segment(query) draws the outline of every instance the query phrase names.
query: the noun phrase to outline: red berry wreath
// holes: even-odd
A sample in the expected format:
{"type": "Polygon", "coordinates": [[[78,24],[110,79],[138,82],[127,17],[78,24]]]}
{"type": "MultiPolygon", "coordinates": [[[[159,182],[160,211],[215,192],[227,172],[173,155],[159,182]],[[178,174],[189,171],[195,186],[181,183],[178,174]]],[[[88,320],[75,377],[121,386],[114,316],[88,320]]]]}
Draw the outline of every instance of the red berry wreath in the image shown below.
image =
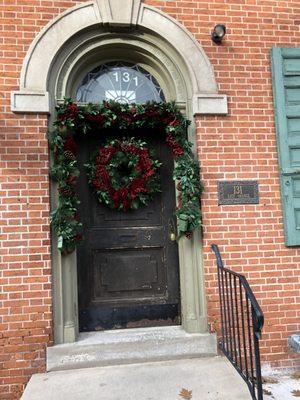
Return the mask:
{"type": "Polygon", "coordinates": [[[160,188],[158,170],[161,164],[158,160],[151,158],[151,152],[145,147],[146,143],[140,140],[129,139],[111,141],[106,145],[100,148],[90,164],[86,165],[88,172],[89,183],[94,189],[100,203],[104,203],[112,209],[126,212],[130,210],[136,210],[142,206],[148,205],[156,193],[160,192],[160,188]]]}

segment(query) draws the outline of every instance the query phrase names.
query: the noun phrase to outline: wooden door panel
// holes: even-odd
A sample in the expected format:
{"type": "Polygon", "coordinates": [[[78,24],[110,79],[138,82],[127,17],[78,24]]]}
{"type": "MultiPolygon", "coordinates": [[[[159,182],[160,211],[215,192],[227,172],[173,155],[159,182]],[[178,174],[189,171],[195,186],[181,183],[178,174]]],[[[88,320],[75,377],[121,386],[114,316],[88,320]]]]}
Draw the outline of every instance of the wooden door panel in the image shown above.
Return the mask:
{"type": "Polygon", "coordinates": [[[158,283],[159,251],[154,260],[153,260],[150,255],[144,252],[140,254],[136,251],[125,250],[116,252],[114,252],[109,254],[97,253],[100,258],[94,268],[98,271],[99,292],[97,296],[105,298],[105,292],[114,296],[121,297],[123,293],[127,296],[126,292],[135,297],[137,291],[143,292],[151,290],[158,283]]]}
{"type": "Polygon", "coordinates": [[[98,305],[111,303],[113,305],[121,300],[123,304],[130,302],[154,302],[154,297],[159,297],[159,301],[166,300],[166,282],[167,276],[166,271],[163,265],[163,248],[154,249],[152,248],[147,250],[126,249],[102,252],[96,251],[93,258],[94,266],[94,275],[95,279],[93,303],[98,305]]]}
{"type": "Polygon", "coordinates": [[[128,246],[139,248],[140,247],[154,247],[161,246],[166,239],[165,231],[161,227],[129,228],[122,228],[116,229],[91,229],[89,233],[88,238],[89,244],[91,249],[108,249],[112,248],[116,249],[128,246]]]}
{"type": "Polygon", "coordinates": [[[162,217],[160,213],[157,213],[157,210],[163,207],[162,201],[162,197],[159,193],[154,200],[147,207],[141,208],[136,211],[129,213],[118,212],[109,209],[105,206],[95,202],[91,198],[91,211],[93,216],[92,221],[93,226],[104,226],[107,228],[118,228],[123,226],[130,227],[135,227],[139,226],[143,227],[148,225],[153,226],[157,225],[160,226],[162,225],[162,217]]]}
{"type": "Polygon", "coordinates": [[[99,140],[79,141],[79,153],[78,162],[81,173],[77,187],[78,194],[81,201],[80,210],[81,218],[84,223],[83,233],[85,238],[77,250],[78,268],[78,282],[80,321],[80,329],[84,331],[139,326],[150,326],[179,323],[179,278],[178,247],[176,242],[171,242],[169,238],[169,225],[175,209],[175,189],[172,177],[173,161],[169,147],[157,137],[153,138],[147,138],[148,146],[154,148],[158,157],[163,163],[160,173],[162,190],[147,207],[142,207],[137,211],[125,213],[111,210],[105,205],[99,204],[87,181],[84,165],[99,146],[99,140]]]}

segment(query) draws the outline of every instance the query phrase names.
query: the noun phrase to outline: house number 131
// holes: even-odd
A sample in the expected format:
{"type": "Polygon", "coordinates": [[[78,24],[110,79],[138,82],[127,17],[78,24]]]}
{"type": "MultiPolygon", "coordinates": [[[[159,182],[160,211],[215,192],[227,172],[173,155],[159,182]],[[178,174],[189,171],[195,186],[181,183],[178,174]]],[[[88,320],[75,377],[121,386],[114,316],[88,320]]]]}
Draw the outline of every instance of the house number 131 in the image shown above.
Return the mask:
{"type": "Polygon", "coordinates": [[[242,186],[238,185],[235,185],[234,188],[234,195],[243,195],[243,190],[242,186]]]}
{"type": "MultiPolygon", "coordinates": [[[[128,72],[124,72],[121,74],[117,73],[119,72],[114,72],[113,75],[115,78],[116,82],[119,82],[120,78],[120,74],[121,76],[122,82],[126,83],[130,82],[130,74],[128,72]]],[[[135,85],[138,86],[138,77],[136,76],[131,79],[134,81],[135,81],[135,85]]]]}

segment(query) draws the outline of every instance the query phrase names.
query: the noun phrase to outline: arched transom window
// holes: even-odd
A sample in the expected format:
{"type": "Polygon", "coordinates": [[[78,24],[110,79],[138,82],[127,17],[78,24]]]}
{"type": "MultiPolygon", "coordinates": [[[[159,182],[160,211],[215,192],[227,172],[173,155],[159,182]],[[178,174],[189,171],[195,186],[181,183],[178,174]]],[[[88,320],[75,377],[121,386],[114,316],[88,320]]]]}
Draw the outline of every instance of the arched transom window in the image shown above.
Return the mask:
{"type": "Polygon", "coordinates": [[[96,103],[105,100],[113,100],[122,103],[134,103],[141,104],[151,100],[156,102],[165,101],[165,97],[162,90],[157,81],[150,73],[138,65],[120,62],[113,62],[104,64],[90,72],[85,77],[77,90],[76,98],[78,102],[87,102],[96,103]]]}

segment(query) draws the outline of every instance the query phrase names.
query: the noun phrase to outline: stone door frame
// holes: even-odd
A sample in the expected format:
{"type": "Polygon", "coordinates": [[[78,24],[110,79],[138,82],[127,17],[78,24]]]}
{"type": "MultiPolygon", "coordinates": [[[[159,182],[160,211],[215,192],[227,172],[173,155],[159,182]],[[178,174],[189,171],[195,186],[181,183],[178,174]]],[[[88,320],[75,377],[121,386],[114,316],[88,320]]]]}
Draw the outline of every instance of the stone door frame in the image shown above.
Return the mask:
{"type": "MultiPolygon", "coordinates": [[[[204,115],[227,115],[227,96],[219,93],[212,67],[202,48],[192,35],[177,21],[158,9],[147,5],[138,0],[94,0],[79,5],[67,10],[52,21],[38,34],[29,49],[24,61],[20,79],[20,90],[11,94],[11,110],[17,113],[42,113],[50,115],[49,127],[54,118],[55,104],[65,95],[72,95],[76,83],[94,64],[113,59],[115,54],[123,57],[130,52],[130,61],[136,61],[145,65],[162,86],[168,100],[175,100],[185,114],[193,121],[195,116],[204,115]]],[[[207,321],[201,236],[200,232],[196,232],[192,240],[182,239],[179,244],[182,326],[189,333],[207,333],[207,321]]],[[[54,334],[56,344],[74,342],[78,334],[77,279],[77,270],[76,255],[62,256],[57,249],[55,236],[52,243],[54,334]]],[[[195,144],[196,131],[194,121],[189,130],[189,139],[195,144]]],[[[55,208],[57,200],[54,184],[51,191],[51,207],[55,208]]]]}

